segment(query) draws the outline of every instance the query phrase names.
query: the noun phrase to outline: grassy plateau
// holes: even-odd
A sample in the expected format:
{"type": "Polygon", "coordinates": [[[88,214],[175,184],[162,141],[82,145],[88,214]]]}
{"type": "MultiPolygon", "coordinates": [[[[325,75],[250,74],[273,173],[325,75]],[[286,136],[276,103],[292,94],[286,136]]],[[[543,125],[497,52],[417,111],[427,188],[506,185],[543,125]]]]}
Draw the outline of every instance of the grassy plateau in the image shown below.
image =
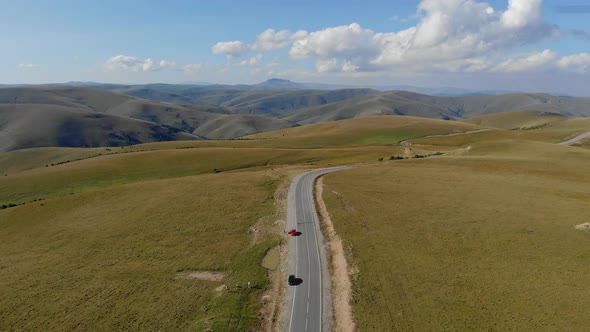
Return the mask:
{"type": "Polygon", "coordinates": [[[285,240],[276,221],[282,218],[279,196],[294,174],[313,168],[362,163],[362,167],[326,175],[324,197],[337,232],[347,245],[349,263],[353,266],[353,316],[362,331],[434,331],[477,330],[584,331],[590,323],[585,310],[590,304],[590,293],[584,285],[590,272],[590,235],[573,227],[589,220],[590,152],[587,139],[576,147],[555,144],[590,130],[588,119],[557,117],[543,113],[520,112],[496,117],[485,116],[471,123],[396,116],[369,117],[308,125],[247,136],[237,140],[174,141],[105,148],[39,148],[0,153],[0,330],[68,331],[169,330],[251,331],[263,329],[263,297],[272,287],[268,270],[261,265],[267,252],[285,240]],[[403,155],[440,153],[437,157],[389,160],[403,155]]]}
{"type": "Polygon", "coordinates": [[[474,144],[470,154],[461,156],[387,162],[379,165],[330,174],[324,181],[324,196],[337,231],[347,244],[349,259],[354,267],[353,311],[361,330],[374,331],[585,331],[590,324],[586,309],[590,304],[590,293],[585,285],[590,269],[590,235],[573,227],[589,221],[590,152],[581,149],[527,141],[505,141],[474,144]]]}

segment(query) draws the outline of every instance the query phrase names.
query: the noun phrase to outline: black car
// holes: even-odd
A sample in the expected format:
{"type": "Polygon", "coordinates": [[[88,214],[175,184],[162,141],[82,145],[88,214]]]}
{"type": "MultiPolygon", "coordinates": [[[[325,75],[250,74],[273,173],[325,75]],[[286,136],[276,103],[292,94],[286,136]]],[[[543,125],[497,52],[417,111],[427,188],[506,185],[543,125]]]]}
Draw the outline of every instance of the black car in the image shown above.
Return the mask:
{"type": "Polygon", "coordinates": [[[293,286],[297,284],[297,280],[295,276],[296,275],[289,275],[288,280],[288,284],[293,286]]]}

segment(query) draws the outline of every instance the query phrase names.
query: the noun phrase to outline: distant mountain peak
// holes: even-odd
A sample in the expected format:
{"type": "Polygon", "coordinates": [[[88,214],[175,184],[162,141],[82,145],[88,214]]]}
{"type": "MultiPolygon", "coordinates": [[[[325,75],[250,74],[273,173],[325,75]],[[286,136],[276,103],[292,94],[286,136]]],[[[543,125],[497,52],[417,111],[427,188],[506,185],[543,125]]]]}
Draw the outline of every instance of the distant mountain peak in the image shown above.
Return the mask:
{"type": "Polygon", "coordinates": [[[285,79],[277,78],[272,78],[263,82],[253,85],[251,87],[262,89],[304,89],[306,88],[304,84],[293,82],[289,80],[285,79]]]}
{"type": "Polygon", "coordinates": [[[292,83],[292,81],[286,79],[276,78],[271,78],[265,81],[267,83],[292,83]]]}

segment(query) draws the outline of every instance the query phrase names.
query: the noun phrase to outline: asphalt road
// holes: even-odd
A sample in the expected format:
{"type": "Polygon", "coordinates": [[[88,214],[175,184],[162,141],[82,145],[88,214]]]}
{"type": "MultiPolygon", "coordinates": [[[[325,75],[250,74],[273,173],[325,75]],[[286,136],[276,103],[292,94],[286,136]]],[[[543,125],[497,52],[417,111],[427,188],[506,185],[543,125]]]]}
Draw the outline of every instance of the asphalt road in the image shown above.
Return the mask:
{"type": "Polygon", "coordinates": [[[286,307],[288,330],[292,332],[307,331],[328,331],[330,327],[331,302],[330,289],[330,281],[327,258],[322,234],[320,229],[319,220],[313,199],[313,184],[316,177],[324,174],[349,168],[349,166],[311,171],[300,175],[295,178],[289,190],[288,229],[296,228],[300,235],[291,237],[289,245],[289,274],[294,274],[300,283],[295,286],[288,286],[286,307]]]}

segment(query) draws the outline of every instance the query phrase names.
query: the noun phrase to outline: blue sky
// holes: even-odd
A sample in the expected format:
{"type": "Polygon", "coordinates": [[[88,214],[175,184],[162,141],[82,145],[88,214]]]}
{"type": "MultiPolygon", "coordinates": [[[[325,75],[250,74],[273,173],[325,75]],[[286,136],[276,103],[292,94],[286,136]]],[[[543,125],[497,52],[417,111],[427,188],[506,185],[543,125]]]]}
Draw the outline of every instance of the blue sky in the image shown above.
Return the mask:
{"type": "Polygon", "coordinates": [[[469,88],[557,92],[590,96],[590,6],[579,0],[558,1],[526,0],[495,1],[455,0],[389,1],[372,0],[326,1],[293,0],[209,1],[129,1],[1,0],[0,27],[3,36],[0,57],[0,83],[42,83],[75,81],[92,81],[126,83],[166,82],[256,83],[274,76],[301,82],[315,82],[369,85],[412,85],[434,87],[449,86],[469,88]]]}

